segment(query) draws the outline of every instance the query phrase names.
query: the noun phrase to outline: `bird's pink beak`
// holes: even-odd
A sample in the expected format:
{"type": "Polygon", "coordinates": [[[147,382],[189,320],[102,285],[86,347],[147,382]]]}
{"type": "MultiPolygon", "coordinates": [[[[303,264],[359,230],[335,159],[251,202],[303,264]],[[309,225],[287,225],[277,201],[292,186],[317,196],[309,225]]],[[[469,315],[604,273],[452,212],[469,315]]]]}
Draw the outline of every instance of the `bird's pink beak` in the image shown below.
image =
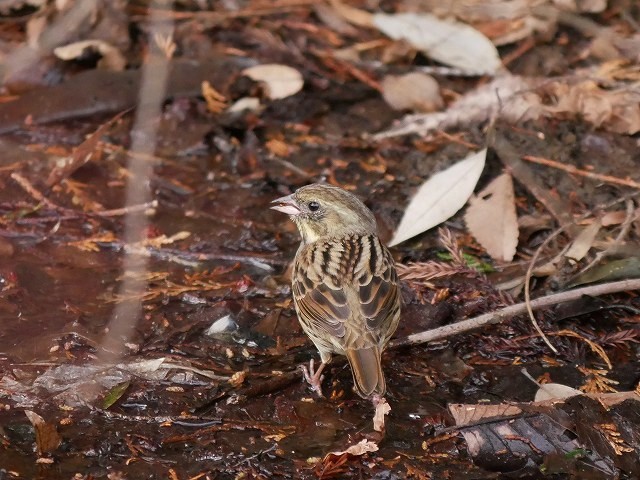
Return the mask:
{"type": "Polygon", "coordinates": [[[293,216],[297,215],[301,213],[301,211],[298,207],[293,197],[293,193],[292,195],[285,196],[272,201],[273,206],[270,207],[270,208],[289,215],[293,216]]]}

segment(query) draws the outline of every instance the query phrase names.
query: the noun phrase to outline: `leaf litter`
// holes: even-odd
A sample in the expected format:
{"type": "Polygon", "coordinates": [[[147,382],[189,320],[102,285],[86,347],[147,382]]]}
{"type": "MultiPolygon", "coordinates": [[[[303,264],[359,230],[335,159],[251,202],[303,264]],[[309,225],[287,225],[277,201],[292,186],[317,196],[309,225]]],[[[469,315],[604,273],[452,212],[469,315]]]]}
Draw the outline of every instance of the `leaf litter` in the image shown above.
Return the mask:
{"type": "Polygon", "coordinates": [[[471,197],[464,217],[467,228],[494,260],[505,262],[511,262],[515,255],[519,234],[514,192],[511,174],[505,173],[492,180],[490,184],[475,196],[471,197]]]}
{"type": "Polygon", "coordinates": [[[448,219],[464,206],[474,189],[484,168],[487,151],[486,149],[471,155],[448,168],[434,175],[421,186],[411,199],[389,245],[394,246],[434,227],[448,219]]]}
{"type": "MultiPolygon", "coordinates": [[[[180,11],[148,5],[100,2],[85,26],[57,45],[41,42],[35,65],[48,75],[29,73],[21,85],[11,67],[5,84],[7,95],[0,107],[0,128],[28,146],[18,151],[7,141],[6,188],[0,203],[3,265],[0,276],[4,330],[0,339],[0,379],[2,463],[28,479],[37,463],[55,462],[71,478],[67,451],[93,469],[91,438],[100,438],[119,466],[126,456],[128,476],[169,475],[173,478],[230,475],[260,478],[299,472],[305,478],[357,478],[371,476],[438,478],[462,473],[480,478],[520,471],[524,458],[532,471],[572,475],[588,466],[595,477],[634,475],[633,396],[607,411],[581,395],[546,407],[528,402],[508,368],[524,363],[552,379],[597,394],[614,389],[626,394],[638,388],[637,379],[625,372],[637,364],[637,301],[623,290],[636,289],[638,232],[633,135],[637,130],[637,43],[628,12],[609,11],[604,1],[500,6],[464,1],[428,9],[392,1],[383,11],[350,7],[335,1],[325,8],[306,2],[249,3],[241,9],[202,10],[202,2],[182,2],[180,11]],[[298,241],[282,220],[264,216],[264,204],[306,182],[325,180],[358,193],[377,214],[382,236],[394,234],[406,306],[395,346],[385,354],[391,412],[381,433],[386,407],[374,414],[349,391],[350,376],[336,361],[329,370],[327,399],[310,400],[295,368],[308,343],[296,324],[284,269],[298,241]],[[120,301],[142,300],[143,313],[134,339],[122,339],[135,360],[149,363],[141,369],[106,370],[91,409],[80,403],[57,426],[65,440],[65,450],[34,459],[33,440],[20,434],[26,408],[53,419],[60,409],[31,388],[51,375],[88,376],[101,344],[90,340],[107,325],[106,295],[115,299],[121,251],[150,258],[153,273],[139,277],[150,285],[142,298],[119,297],[120,301]],[[139,69],[149,46],[177,58],[159,123],[161,146],[154,158],[153,203],[122,205],[131,112],[106,122],[91,115],[112,115],[136,105],[139,69]],[[103,56],[93,48],[55,68],[47,59],[57,46],[92,37],[121,51],[130,63],[123,73],[95,70],[103,56]],[[459,454],[460,438],[442,406],[466,404],[482,414],[487,394],[500,399],[496,424],[463,427],[478,434],[467,442],[468,457],[459,454]],[[583,294],[600,295],[609,307],[556,318],[555,304],[583,294]],[[179,25],[174,37],[128,36],[132,23],[146,33],[149,11],[179,25]],[[146,214],[151,226],[141,242],[127,245],[121,231],[124,214],[146,214]],[[539,324],[558,353],[550,354],[522,317],[521,287],[524,282],[539,324]],[[464,189],[456,189],[456,161],[479,149],[484,157],[464,189]],[[249,81],[241,72],[253,66],[276,65],[274,78],[249,81]],[[237,327],[231,335],[203,335],[216,319],[231,318],[237,327]],[[465,34],[474,36],[483,52],[457,48],[465,34]],[[410,90],[433,72],[438,88],[410,90]],[[207,463],[184,464],[185,450],[178,442],[207,463]],[[439,245],[427,230],[446,222],[439,245]],[[79,144],[69,167],[55,162],[79,144]],[[515,400],[521,410],[517,421],[504,417],[515,400]],[[440,29],[449,32],[435,44],[426,37],[440,29]],[[441,212],[420,225],[425,207],[441,212]],[[454,375],[447,362],[465,365],[464,375],[454,375]],[[495,441],[493,450],[476,442],[485,435],[495,441]],[[403,118],[387,106],[420,113],[403,118]],[[277,81],[296,77],[282,94],[277,81]],[[392,101],[384,78],[396,83],[392,101]],[[492,229],[498,217],[510,218],[507,224],[492,229]],[[55,88],[45,83],[51,77],[64,80],[55,88]],[[486,188],[473,196],[481,176],[486,188]],[[422,188],[443,194],[435,201],[422,188]],[[313,468],[306,459],[325,459],[313,468]],[[432,337],[422,351],[414,346],[432,337]],[[21,338],[19,349],[6,342],[21,338]],[[516,211],[523,225],[518,236],[516,211]],[[472,78],[482,72],[495,78],[472,78]]],[[[0,31],[5,44],[23,46],[47,39],[65,1],[46,11],[42,2],[17,2],[8,7],[26,15],[3,20],[30,24],[0,31]]],[[[79,383],[59,381],[66,394],[85,393],[79,383]]]]}

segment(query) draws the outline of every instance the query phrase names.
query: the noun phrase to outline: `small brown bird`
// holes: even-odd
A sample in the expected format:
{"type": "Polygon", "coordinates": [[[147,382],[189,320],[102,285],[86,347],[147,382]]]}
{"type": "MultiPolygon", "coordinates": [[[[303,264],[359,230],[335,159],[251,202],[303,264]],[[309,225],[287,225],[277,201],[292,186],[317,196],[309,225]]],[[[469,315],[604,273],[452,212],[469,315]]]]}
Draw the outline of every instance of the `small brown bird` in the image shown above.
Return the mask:
{"type": "Polygon", "coordinates": [[[385,380],[381,365],[381,354],[396,329],[400,318],[401,300],[394,260],[377,235],[376,221],[370,210],[355,196],[339,188],[322,184],[312,184],[301,188],[291,195],[274,200],[272,208],[289,215],[296,224],[302,237],[302,241],[295,258],[292,277],[293,298],[301,326],[319,351],[322,363],[315,373],[311,359],[309,372],[304,368],[305,378],[317,392],[321,394],[322,371],[334,353],[346,356],[350,364],[357,393],[363,397],[382,397],[385,392],[385,380]]]}

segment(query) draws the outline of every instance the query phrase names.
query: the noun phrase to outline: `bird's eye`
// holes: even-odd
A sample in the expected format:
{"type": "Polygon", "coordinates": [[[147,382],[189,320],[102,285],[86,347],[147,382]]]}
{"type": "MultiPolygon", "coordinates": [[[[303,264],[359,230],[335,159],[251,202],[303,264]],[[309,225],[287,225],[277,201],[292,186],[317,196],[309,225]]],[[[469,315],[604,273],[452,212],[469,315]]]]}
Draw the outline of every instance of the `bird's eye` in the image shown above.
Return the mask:
{"type": "Polygon", "coordinates": [[[308,207],[310,211],[314,212],[320,209],[320,204],[317,202],[315,201],[311,201],[308,203],[308,207]]]}

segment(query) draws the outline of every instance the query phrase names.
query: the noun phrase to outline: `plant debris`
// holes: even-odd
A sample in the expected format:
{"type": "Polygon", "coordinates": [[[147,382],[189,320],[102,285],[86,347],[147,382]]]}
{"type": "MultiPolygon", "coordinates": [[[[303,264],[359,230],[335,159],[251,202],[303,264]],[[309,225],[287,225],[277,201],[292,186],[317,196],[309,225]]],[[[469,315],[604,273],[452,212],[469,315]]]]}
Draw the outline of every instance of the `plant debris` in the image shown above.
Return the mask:
{"type": "Polygon", "coordinates": [[[37,478],[55,473],[56,478],[299,478],[303,479],[418,478],[638,478],[639,445],[640,243],[638,145],[640,118],[638,6],[633,2],[530,0],[511,2],[390,0],[386,2],[236,1],[15,0],[0,2],[2,83],[0,117],[0,478],[37,478]],[[316,352],[298,323],[291,295],[290,263],[300,242],[295,226],[268,208],[270,202],[312,182],[325,182],[353,192],[369,206],[396,262],[403,301],[401,322],[381,361],[387,382],[385,398],[360,399],[344,359],[336,358],[325,367],[324,398],[310,397],[298,366],[316,352]]]}

